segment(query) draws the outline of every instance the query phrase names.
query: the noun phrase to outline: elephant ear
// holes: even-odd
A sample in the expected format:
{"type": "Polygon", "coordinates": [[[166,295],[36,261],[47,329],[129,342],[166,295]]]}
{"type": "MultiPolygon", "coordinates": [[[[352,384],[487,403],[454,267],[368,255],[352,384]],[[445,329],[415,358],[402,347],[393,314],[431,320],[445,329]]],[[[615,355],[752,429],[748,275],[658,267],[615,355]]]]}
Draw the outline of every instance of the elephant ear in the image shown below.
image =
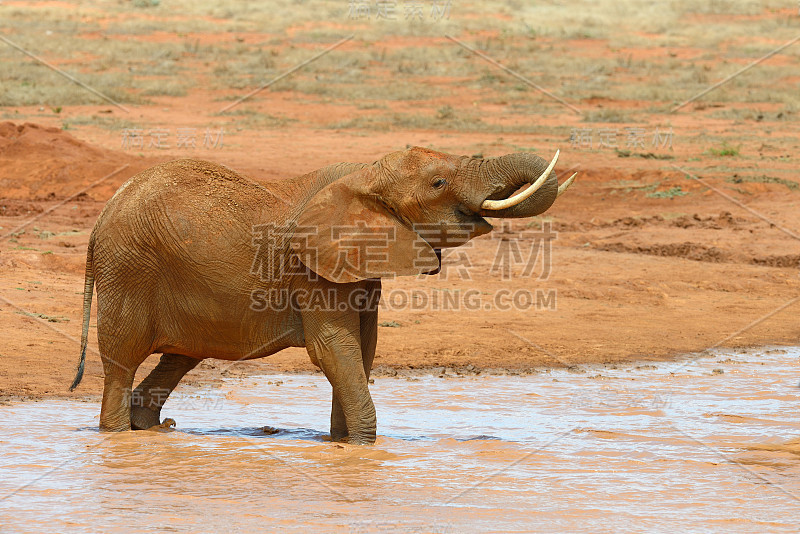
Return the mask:
{"type": "Polygon", "coordinates": [[[378,196],[369,192],[366,183],[372,169],[365,169],[351,174],[326,186],[313,196],[300,213],[291,243],[292,248],[302,263],[311,270],[329,281],[337,283],[354,282],[358,280],[420,274],[438,270],[440,266],[438,256],[427,242],[417,233],[406,226],[383,205],[378,196]]]}

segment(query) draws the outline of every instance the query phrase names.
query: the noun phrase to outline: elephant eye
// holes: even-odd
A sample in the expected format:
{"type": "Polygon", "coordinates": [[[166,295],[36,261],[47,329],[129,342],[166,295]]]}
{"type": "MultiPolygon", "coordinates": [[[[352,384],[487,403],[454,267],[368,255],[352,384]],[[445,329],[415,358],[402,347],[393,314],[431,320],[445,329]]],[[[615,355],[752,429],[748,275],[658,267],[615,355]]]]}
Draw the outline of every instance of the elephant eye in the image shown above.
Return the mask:
{"type": "Polygon", "coordinates": [[[441,188],[446,185],[446,180],[442,178],[437,178],[432,184],[433,187],[437,189],[441,188]]]}

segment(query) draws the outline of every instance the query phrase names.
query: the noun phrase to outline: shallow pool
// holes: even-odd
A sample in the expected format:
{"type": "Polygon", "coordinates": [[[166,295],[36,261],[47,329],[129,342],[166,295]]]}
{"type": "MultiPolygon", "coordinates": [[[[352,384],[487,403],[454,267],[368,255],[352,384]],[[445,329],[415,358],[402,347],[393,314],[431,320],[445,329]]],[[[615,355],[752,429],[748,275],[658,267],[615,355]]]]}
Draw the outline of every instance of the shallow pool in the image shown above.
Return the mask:
{"type": "Polygon", "coordinates": [[[68,401],[23,402],[0,408],[0,532],[249,532],[253,531],[446,532],[496,531],[593,532],[646,531],[797,532],[800,513],[800,349],[767,349],[738,353],[726,352],[675,362],[617,367],[594,366],[522,376],[477,376],[458,378],[377,378],[371,388],[378,412],[379,440],[373,447],[358,447],[327,442],[331,390],[321,375],[284,375],[232,379],[213,389],[178,388],[162,413],[177,420],[176,431],[102,434],[97,431],[99,403],[68,401]]]}

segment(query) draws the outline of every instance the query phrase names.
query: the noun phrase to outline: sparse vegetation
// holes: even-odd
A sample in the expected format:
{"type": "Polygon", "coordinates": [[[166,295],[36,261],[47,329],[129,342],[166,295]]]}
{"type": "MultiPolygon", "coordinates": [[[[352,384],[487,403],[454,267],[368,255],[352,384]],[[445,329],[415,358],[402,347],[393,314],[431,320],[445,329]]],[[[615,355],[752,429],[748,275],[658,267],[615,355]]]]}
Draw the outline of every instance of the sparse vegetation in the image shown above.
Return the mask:
{"type": "Polygon", "coordinates": [[[629,150],[625,150],[615,149],[617,156],[622,158],[635,157],[646,159],[669,160],[674,159],[674,156],[670,154],[659,154],[651,152],[643,153],[634,153],[629,150]]]}
{"type": "Polygon", "coordinates": [[[624,193],[629,193],[633,191],[652,192],[659,188],[660,182],[648,183],[636,180],[617,180],[609,183],[607,188],[612,190],[612,193],[616,191],[620,191],[624,193]]]}
{"type": "Polygon", "coordinates": [[[606,108],[601,108],[603,109],[587,111],[584,115],[584,122],[620,123],[629,122],[629,114],[622,110],[606,108]]]}
{"type": "Polygon", "coordinates": [[[88,116],[84,115],[72,117],[62,123],[62,129],[67,130],[73,129],[74,126],[94,125],[106,130],[115,131],[122,130],[128,128],[137,128],[136,123],[126,119],[118,117],[94,114],[88,116]]]}
{"type": "MultiPolygon", "coordinates": [[[[491,1],[452,9],[448,18],[412,23],[400,14],[395,20],[370,20],[370,24],[348,15],[348,3],[328,0],[307,4],[284,0],[266,5],[218,5],[207,0],[170,2],[169,9],[183,15],[173,20],[170,35],[146,38],[165,29],[153,20],[152,14],[163,14],[165,7],[156,0],[138,0],[132,12],[127,4],[103,4],[102,11],[85,5],[67,11],[56,6],[0,6],[0,15],[13,31],[7,37],[121,103],[135,103],[162,96],[182,96],[195,87],[190,80],[198,75],[211,89],[249,90],[274,79],[352,31],[356,39],[270,87],[270,91],[292,90],[354,102],[375,97],[377,85],[382,100],[408,101],[446,95],[453,82],[504,97],[508,105],[534,106],[544,113],[559,105],[548,100],[531,102],[534,89],[451,42],[440,42],[443,33],[458,36],[506,66],[576,104],[590,96],[612,100],[649,100],[664,108],[691,96],[731,72],[731,59],[757,58],[775,48],[771,40],[752,41],[753,31],[779,42],[793,38],[792,28],[778,17],[740,18],[686,25],[686,17],[715,12],[750,14],[765,9],[755,3],[726,2],[723,9],[688,0],[649,6],[630,0],[614,3],[614,8],[583,0],[564,10],[546,4],[491,1]],[[562,40],[594,38],[609,53],[589,56],[562,40]],[[690,41],[693,47],[716,51],[686,61],[668,53],[690,41]],[[635,47],[662,49],[666,51],[645,60],[625,51],[635,47]],[[202,42],[197,36],[211,31],[227,37],[212,44],[202,42]],[[409,41],[400,47],[381,44],[388,36],[409,41]],[[523,22],[510,26],[503,17],[513,17],[523,22]],[[311,23],[334,20],[335,28],[311,23]],[[659,85],[641,83],[642,79],[660,79],[659,85]],[[85,39],[86,32],[102,36],[98,39],[85,39]],[[49,31],[46,46],[39,37],[49,31]],[[443,77],[433,84],[423,78],[443,77]],[[263,38],[243,37],[258,32],[263,38]]],[[[8,46],[0,44],[0,59],[5,79],[0,105],[45,105],[53,107],[101,102],[99,98],[8,46]]],[[[793,83],[782,83],[788,73],[782,66],[766,62],[743,76],[698,102],[698,109],[710,100],[724,102],[781,102],[793,110],[799,103],[793,83]]],[[[624,123],[633,111],[607,107],[584,112],[586,121],[624,123]]],[[[742,111],[715,110],[741,120],[758,120],[757,105],[742,111]]]]}
{"type": "Polygon", "coordinates": [[[650,198],[664,198],[671,199],[677,197],[684,196],[688,194],[688,192],[682,190],[681,186],[676,186],[664,191],[655,191],[647,194],[646,196],[650,198]]]}
{"type": "Polygon", "coordinates": [[[455,111],[451,106],[447,105],[438,109],[436,117],[441,120],[447,120],[451,119],[455,117],[455,111]]]}
{"type": "MultiPolygon", "coordinates": [[[[40,313],[32,312],[16,311],[15,313],[26,316],[45,320],[49,322],[53,322],[57,323],[62,322],[67,322],[71,319],[61,316],[50,316],[40,313]]],[[[21,287],[17,289],[22,289],[21,287]]]]}
{"type": "Polygon", "coordinates": [[[296,122],[296,119],[283,116],[277,116],[262,112],[249,108],[238,107],[231,110],[214,114],[218,117],[234,117],[233,125],[242,128],[272,128],[284,126],[291,122],[296,122]]]}
{"type": "Polygon", "coordinates": [[[738,174],[727,179],[728,182],[739,184],[744,183],[765,183],[780,184],[785,186],[791,190],[796,190],[800,189],[800,184],[796,181],[775,177],[763,175],[757,176],[739,176],[738,174]]]}
{"type": "Polygon", "coordinates": [[[410,129],[428,129],[470,131],[503,131],[499,126],[488,124],[476,117],[472,118],[466,117],[453,117],[449,119],[441,118],[438,113],[434,116],[428,116],[416,113],[391,113],[383,115],[360,115],[350,119],[329,124],[327,128],[338,129],[375,129],[379,130],[410,129]]]}

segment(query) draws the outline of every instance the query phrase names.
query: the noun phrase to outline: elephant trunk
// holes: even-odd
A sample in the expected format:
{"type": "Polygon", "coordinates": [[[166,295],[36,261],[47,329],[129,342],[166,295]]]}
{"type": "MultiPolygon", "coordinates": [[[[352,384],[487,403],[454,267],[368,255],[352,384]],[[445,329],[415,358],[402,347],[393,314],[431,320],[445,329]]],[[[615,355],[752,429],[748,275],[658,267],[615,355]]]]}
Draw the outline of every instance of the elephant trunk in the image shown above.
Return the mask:
{"type": "Polygon", "coordinates": [[[556,174],[552,169],[555,163],[556,156],[551,165],[541,157],[527,153],[515,153],[495,158],[483,160],[478,171],[479,179],[490,193],[482,204],[478,213],[482,216],[502,218],[525,218],[543,213],[553,204],[558,194],[558,186],[556,174]],[[534,182],[534,192],[527,191],[510,199],[511,194],[525,185],[534,182]],[[524,197],[528,194],[527,198],[517,201],[519,197],[524,197]]]}

